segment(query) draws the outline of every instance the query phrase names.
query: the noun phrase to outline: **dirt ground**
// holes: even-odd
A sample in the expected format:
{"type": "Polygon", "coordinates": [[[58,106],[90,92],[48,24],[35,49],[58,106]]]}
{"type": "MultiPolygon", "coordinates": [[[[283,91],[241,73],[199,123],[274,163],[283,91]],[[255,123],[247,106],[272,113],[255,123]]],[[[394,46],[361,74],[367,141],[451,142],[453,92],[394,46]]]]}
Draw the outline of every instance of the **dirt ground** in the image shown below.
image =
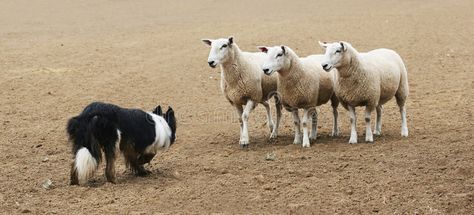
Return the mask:
{"type": "MultiPolygon", "coordinates": [[[[233,213],[302,214],[472,214],[474,210],[474,146],[473,135],[474,55],[474,4],[472,0],[434,1],[344,1],[340,0],[324,1],[249,1],[122,0],[74,1],[52,0],[33,1],[0,1],[0,213],[71,214],[233,213]],[[272,144],[268,139],[269,133],[264,124],[264,109],[261,105],[251,114],[250,129],[251,147],[247,150],[238,149],[239,129],[233,108],[226,102],[219,89],[219,69],[211,69],[207,64],[208,49],[199,39],[224,37],[232,35],[243,50],[256,51],[256,45],[289,45],[301,56],[323,52],[316,41],[347,40],[361,51],[384,47],[394,49],[404,58],[409,72],[410,94],[407,106],[410,135],[407,139],[400,136],[400,117],[394,100],[385,105],[383,135],[373,144],[348,145],[349,121],[347,112],[340,107],[340,120],[343,136],[334,139],[329,136],[332,123],[329,105],[321,107],[318,142],[307,149],[292,144],[293,134],[291,116],[285,111],[278,141],[272,144]],[[92,101],[102,101],[150,110],[157,105],[172,105],[178,114],[178,141],[167,151],[157,156],[147,168],[154,172],[150,177],[141,178],[132,177],[121,161],[117,167],[119,184],[113,185],[105,182],[102,166],[88,186],[69,186],[70,147],[65,132],[65,122],[92,101]],[[53,183],[52,189],[43,189],[42,184],[49,178],[53,183]],[[266,155],[275,155],[275,160],[266,160],[266,155]]],[[[363,140],[363,119],[358,117],[359,142],[363,140]]]]}

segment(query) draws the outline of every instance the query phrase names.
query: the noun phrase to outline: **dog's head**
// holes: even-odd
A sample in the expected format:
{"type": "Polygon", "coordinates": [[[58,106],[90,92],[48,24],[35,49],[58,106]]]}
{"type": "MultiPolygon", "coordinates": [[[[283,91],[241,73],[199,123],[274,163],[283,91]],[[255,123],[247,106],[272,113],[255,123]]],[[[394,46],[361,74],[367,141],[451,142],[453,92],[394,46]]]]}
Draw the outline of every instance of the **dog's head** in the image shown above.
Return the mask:
{"type": "Polygon", "coordinates": [[[177,126],[174,110],[169,106],[167,111],[163,115],[163,112],[161,106],[157,106],[153,112],[153,113],[160,116],[164,118],[171,130],[170,143],[170,145],[174,143],[176,139],[176,132],[177,126]]]}

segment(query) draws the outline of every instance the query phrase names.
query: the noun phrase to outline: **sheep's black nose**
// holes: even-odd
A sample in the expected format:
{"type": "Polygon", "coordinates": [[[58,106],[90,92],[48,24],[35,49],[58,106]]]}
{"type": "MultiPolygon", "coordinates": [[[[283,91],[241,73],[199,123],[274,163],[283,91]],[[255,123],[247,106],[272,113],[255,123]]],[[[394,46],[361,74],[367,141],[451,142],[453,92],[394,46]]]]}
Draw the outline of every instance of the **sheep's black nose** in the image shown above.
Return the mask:
{"type": "Polygon", "coordinates": [[[212,68],[214,65],[214,61],[209,61],[208,63],[212,68]]]}
{"type": "Polygon", "coordinates": [[[325,70],[328,66],[328,64],[322,64],[322,66],[325,70]]]}
{"type": "Polygon", "coordinates": [[[264,69],[262,70],[266,73],[268,73],[269,69],[264,69]]]}

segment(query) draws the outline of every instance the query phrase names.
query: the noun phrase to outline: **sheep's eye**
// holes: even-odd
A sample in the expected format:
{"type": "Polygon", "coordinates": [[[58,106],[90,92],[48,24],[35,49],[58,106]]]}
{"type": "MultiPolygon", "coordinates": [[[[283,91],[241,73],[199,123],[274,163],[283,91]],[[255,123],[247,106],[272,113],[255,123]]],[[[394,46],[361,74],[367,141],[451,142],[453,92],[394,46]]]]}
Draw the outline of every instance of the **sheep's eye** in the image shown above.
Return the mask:
{"type": "Polygon", "coordinates": [[[283,56],[283,53],[278,53],[280,54],[277,54],[276,58],[277,56],[277,58],[283,56]]]}
{"type": "Polygon", "coordinates": [[[341,53],[341,50],[336,50],[335,54],[336,53],[341,53]]]}
{"type": "Polygon", "coordinates": [[[222,45],[221,49],[224,48],[225,48],[229,45],[225,44],[223,45],[222,45]]]}

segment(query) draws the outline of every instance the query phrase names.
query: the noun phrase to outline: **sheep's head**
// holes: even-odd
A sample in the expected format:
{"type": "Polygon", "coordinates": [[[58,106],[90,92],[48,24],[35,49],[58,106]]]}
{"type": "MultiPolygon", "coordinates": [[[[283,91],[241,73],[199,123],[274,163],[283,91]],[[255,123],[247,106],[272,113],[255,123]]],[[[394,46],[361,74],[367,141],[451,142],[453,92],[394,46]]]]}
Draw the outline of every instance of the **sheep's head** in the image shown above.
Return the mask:
{"type": "Polygon", "coordinates": [[[288,48],[285,46],[281,46],[269,47],[259,46],[258,49],[263,52],[267,54],[267,57],[264,62],[262,68],[263,72],[267,75],[271,75],[275,72],[278,72],[283,69],[289,68],[290,62],[290,61],[288,57],[288,48]]]}
{"type": "Polygon", "coordinates": [[[341,66],[346,64],[348,59],[347,54],[347,49],[350,44],[349,43],[340,41],[342,42],[326,43],[328,42],[319,42],[320,46],[324,49],[326,50],[324,57],[324,59],[321,64],[324,70],[328,72],[333,68],[337,68],[341,66]]]}
{"type": "Polygon", "coordinates": [[[210,39],[202,39],[203,43],[211,47],[210,52],[208,58],[208,63],[210,67],[214,68],[218,65],[228,60],[233,43],[233,37],[231,36],[232,37],[212,40],[210,39]]]}

